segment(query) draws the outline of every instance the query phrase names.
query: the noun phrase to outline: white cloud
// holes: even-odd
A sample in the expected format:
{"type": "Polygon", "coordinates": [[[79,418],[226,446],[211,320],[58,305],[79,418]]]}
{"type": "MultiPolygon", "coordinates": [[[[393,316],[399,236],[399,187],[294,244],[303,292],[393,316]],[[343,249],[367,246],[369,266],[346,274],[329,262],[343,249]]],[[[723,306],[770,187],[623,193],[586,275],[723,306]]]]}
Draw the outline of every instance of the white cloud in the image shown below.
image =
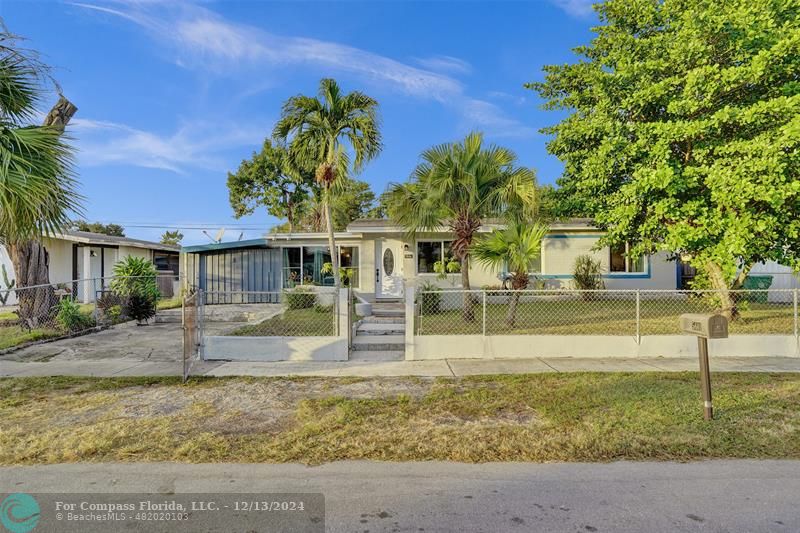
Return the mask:
{"type": "Polygon", "coordinates": [[[584,18],[590,16],[593,12],[592,5],[600,0],[548,0],[553,4],[560,8],[567,13],[572,16],[580,18],[584,18]]]}
{"type": "Polygon", "coordinates": [[[186,3],[170,4],[130,1],[121,0],[117,9],[83,3],[72,4],[79,7],[121,17],[145,28],[160,41],[166,43],[176,54],[175,62],[182,67],[227,74],[242,68],[253,67],[263,68],[302,65],[312,66],[327,73],[333,71],[352,73],[364,80],[413,97],[434,100],[454,109],[472,128],[483,129],[490,135],[497,134],[493,129],[501,124],[505,129],[500,133],[507,135],[512,131],[520,133],[530,130],[507,115],[497,106],[468,96],[462,83],[445,72],[467,72],[471,67],[467,62],[450,56],[436,56],[417,60],[424,68],[418,68],[384,56],[344,44],[303,37],[279,36],[252,26],[230,22],[204,7],[186,3]]]}
{"type": "Polygon", "coordinates": [[[472,70],[472,66],[467,62],[461,59],[455,57],[444,55],[438,55],[426,58],[416,58],[415,61],[424,68],[439,72],[458,74],[469,74],[472,70]]]}
{"type": "Polygon", "coordinates": [[[463,122],[464,126],[470,129],[474,129],[470,124],[480,125],[495,137],[529,137],[535,135],[535,130],[520,123],[517,120],[507,117],[498,106],[486,101],[477,99],[468,99],[465,103],[463,109],[463,122]]]}
{"type": "Polygon", "coordinates": [[[70,124],[70,129],[77,132],[78,157],[81,164],[88,166],[115,164],[162,169],[182,174],[193,168],[223,170],[228,167],[220,152],[230,148],[252,144],[263,136],[263,130],[231,124],[214,124],[199,122],[186,123],[173,134],[161,135],[113,122],[76,118],[70,124]]]}

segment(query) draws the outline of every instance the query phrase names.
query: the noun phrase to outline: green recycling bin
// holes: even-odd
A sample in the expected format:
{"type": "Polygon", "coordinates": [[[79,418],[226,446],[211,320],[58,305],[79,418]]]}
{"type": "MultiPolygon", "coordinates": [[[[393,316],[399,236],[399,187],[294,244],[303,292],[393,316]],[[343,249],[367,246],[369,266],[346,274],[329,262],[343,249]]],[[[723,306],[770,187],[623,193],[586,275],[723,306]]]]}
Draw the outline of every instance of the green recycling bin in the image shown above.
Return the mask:
{"type": "Polygon", "coordinates": [[[745,300],[754,303],[767,303],[769,294],[766,291],[771,285],[773,280],[773,276],[767,275],[748,275],[745,280],[743,286],[744,290],[749,290],[756,289],[765,291],[766,292],[757,292],[747,293],[745,300]]]}

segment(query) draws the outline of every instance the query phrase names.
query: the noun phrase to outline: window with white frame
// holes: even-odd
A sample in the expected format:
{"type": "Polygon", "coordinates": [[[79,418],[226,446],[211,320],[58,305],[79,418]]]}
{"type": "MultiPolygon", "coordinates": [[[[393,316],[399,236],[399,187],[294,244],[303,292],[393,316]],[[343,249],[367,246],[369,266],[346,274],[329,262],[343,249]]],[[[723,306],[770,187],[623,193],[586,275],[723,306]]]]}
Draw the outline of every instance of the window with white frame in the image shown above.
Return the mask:
{"type": "Polygon", "coordinates": [[[424,241],[417,241],[417,272],[422,274],[427,273],[435,273],[434,264],[444,258],[452,258],[453,255],[450,241],[436,240],[428,240],[424,241]]]}
{"type": "Polygon", "coordinates": [[[629,253],[630,247],[626,242],[624,245],[619,245],[610,247],[609,267],[609,272],[614,273],[644,273],[646,261],[645,256],[633,256],[629,253]]]}
{"type": "MultiPolygon", "coordinates": [[[[292,287],[303,284],[311,285],[332,286],[334,282],[333,274],[327,271],[325,265],[331,263],[331,257],[328,246],[284,246],[282,250],[283,287],[292,287]]],[[[359,287],[360,274],[360,250],[358,246],[338,246],[340,262],[339,264],[342,275],[342,284],[346,286],[359,287]]]]}

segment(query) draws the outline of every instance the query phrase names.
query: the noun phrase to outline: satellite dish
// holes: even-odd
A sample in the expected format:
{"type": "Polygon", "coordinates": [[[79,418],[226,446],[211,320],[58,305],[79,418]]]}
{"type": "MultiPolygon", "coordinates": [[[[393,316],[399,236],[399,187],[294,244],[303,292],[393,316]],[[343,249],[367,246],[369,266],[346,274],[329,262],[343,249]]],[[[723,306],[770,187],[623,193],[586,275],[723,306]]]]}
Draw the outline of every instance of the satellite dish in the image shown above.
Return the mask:
{"type": "Polygon", "coordinates": [[[240,232],[240,234],[238,238],[238,241],[241,241],[244,235],[244,232],[240,232]]]}
{"type": "Polygon", "coordinates": [[[219,229],[214,238],[215,242],[220,243],[225,232],[225,228],[224,227],[219,229]]]}

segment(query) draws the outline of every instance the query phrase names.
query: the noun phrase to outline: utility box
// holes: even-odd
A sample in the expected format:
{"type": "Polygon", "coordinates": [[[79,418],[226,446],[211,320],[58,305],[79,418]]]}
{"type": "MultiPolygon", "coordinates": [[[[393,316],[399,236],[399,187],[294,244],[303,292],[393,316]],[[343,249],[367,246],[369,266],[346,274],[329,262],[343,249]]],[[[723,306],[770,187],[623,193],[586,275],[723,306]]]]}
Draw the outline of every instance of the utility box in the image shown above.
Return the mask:
{"type": "Polygon", "coordinates": [[[719,339],[728,337],[728,321],[723,315],[717,314],[682,314],[680,317],[680,325],[682,332],[709,339],[719,339]]]}

